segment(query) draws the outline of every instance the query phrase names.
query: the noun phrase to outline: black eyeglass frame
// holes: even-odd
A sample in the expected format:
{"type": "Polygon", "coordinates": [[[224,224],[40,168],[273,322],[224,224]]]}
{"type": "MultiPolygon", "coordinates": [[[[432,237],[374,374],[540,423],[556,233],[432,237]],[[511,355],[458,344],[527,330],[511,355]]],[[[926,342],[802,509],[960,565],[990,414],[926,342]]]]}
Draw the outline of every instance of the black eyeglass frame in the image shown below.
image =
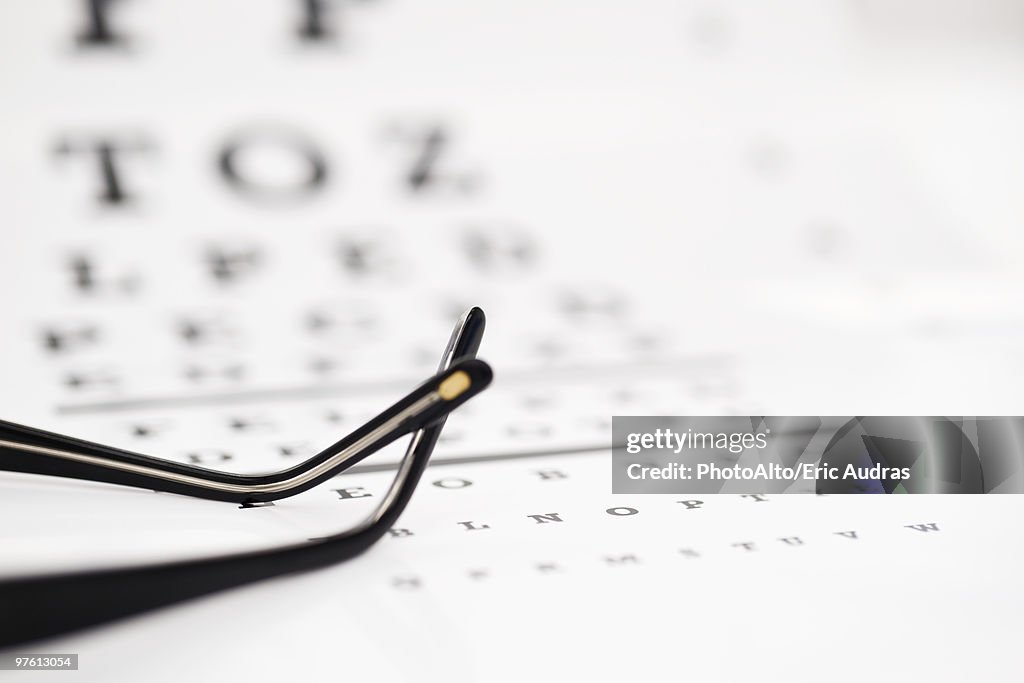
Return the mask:
{"type": "MultiPolygon", "coordinates": [[[[406,508],[432,453],[447,417],[446,411],[415,432],[392,484],[374,513],[355,527],[334,535],[284,547],[215,557],[150,565],[0,580],[0,649],[85,628],[278,576],[326,567],[360,555],[382,537],[406,508]]],[[[468,382],[459,397],[476,395],[490,384],[492,374],[488,364],[475,359],[485,326],[483,311],[474,307],[457,324],[441,363],[441,382],[461,371],[468,382]]]]}
{"type": "MultiPolygon", "coordinates": [[[[194,497],[240,503],[257,503],[277,500],[301,493],[335,476],[403,436],[432,423],[458,407],[472,396],[473,392],[460,394],[446,400],[435,390],[463,370],[462,363],[476,354],[455,355],[444,363],[438,373],[365,424],[302,463],[278,472],[255,475],[243,475],[199,467],[145,455],[5,421],[0,421],[0,470],[88,480],[175,493],[194,497]]],[[[478,307],[466,313],[459,323],[468,344],[474,337],[479,345],[485,318],[478,307]]]]}

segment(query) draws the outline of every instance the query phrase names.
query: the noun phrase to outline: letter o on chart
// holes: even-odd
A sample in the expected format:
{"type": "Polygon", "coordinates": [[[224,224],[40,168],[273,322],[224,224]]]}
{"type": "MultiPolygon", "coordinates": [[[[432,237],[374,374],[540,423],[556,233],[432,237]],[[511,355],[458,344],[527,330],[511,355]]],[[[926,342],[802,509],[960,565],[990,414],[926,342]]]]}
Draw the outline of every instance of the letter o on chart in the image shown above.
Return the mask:
{"type": "Polygon", "coordinates": [[[220,173],[227,183],[240,194],[254,199],[273,201],[288,201],[305,197],[323,188],[328,173],[326,160],[316,146],[304,136],[286,129],[262,128],[239,133],[230,138],[220,149],[217,160],[220,173]]]}
{"type": "Polygon", "coordinates": [[[615,516],[629,516],[633,515],[638,514],[639,511],[637,509],[628,507],[614,507],[606,510],[606,513],[615,516]]]}
{"type": "Polygon", "coordinates": [[[458,489],[465,488],[472,485],[472,482],[468,480],[456,478],[445,478],[447,479],[442,479],[432,482],[433,485],[440,488],[449,489],[458,489]]]}

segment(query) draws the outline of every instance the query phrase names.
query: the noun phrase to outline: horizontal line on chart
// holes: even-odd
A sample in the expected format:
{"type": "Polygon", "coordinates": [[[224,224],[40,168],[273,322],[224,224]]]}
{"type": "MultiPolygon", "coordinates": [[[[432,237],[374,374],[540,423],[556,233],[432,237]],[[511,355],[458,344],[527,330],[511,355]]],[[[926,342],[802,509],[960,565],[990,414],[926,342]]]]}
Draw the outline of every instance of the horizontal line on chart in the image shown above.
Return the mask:
{"type": "MultiPolygon", "coordinates": [[[[56,404],[55,410],[59,414],[66,415],[126,411],[140,409],[246,403],[285,400],[311,399],[341,395],[364,395],[378,393],[403,393],[426,379],[391,379],[374,382],[361,382],[330,384],[317,384],[216,392],[203,394],[178,394],[111,398],[85,402],[56,404]]],[[[519,384],[554,379],[565,381],[583,381],[601,377],[614,377],[632,373],[645,374],[678,370],[709,370],[721,367],[728,363],[730,357],[720,354],[704,355],[650,362],[564,366],[505,372],[496,371],[496,382],[519,384]]]]}
{"type": "MultiPolygon", "coordinates": [[[[429,467],[470,464],[562,455],[574,455],[598,452],[606,452],[610,450],[609,445],[591,445],[587,446],[557,449],[500,453],[474,456],[467,456],[433,459],[429,462],[429,467]]],[[[397,470],[399,466],[399,462],[368,465],[356,465],[338,475],[345,476],[351,474],[381,472],[397,470]]]]}

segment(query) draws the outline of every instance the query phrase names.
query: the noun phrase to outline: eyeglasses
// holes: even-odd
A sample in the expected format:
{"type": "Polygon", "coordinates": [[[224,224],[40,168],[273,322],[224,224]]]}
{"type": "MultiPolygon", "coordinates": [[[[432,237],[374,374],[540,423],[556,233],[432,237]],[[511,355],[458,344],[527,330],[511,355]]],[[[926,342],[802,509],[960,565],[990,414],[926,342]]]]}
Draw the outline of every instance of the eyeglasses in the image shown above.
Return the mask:
{"type": "Polygon", "coordinates": [[[277,473],[253,476],[238,475],[189,466],[9,423],[0,423],[0,469],[113,483],[217,500],[247,503],[274,500],[298,494],[334,476],[407,433],[414,433],[393,481],[376,510],[358,525],[334,535],[280,548],[169,563],[0,580],[0,633],[0,647],[23,643],[76,630],[281,575],[325,567],[356,557],[380,539],[403,512],[428,462],[449,413],[486,388],[492,379],[491,367],[476,357],[485,327],[484,311],[474,307],[459,321],[444,352],[438,374],[349,435],[303,463],[277,473]]]}

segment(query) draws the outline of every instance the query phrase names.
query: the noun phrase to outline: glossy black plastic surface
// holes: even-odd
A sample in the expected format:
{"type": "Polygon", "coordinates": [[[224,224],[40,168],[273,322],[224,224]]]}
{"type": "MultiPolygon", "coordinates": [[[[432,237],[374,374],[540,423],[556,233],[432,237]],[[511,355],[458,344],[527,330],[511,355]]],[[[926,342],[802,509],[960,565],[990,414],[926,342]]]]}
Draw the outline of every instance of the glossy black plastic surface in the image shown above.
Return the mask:
{"type": "Polygon", "coordinates": [[[471,360],[477,351],[485,324],[483,312],[475,307],[465,315],[459,326],[467,351],[456,358],[463,361],[452,363],[373,419],[302,463],[282,471],[258,475],[244,475],[203,468],[136,453],[0,420],[0,470],[97,481],[216,500],[244,503],[278,500],[307,490],[338,474],[406,434],[436,421],[477,393],[472,390],[449,401],[441,402],[413,420],[406,421],[351,457],[307,481],[271,493],[255,490],[225,491],[167,479],[157,475],[126,471],[98,464],[86,463],[4,445],[5,441],[98,457],[108,461],[145,467],[160,473],[169,473],[240,487],[255,487],[286,482],[313,470],[370,433],[433,390],[446,377],[460,370],[469,373],[475,385],[481,374],[490,372],[481,361],[471,360]]]}
{"type": "MultiPolygon", "coordinates": [[[[430,425],[418,431],[400,467],[394,490],[374,518],[354,528],[329,537],[284,547],[255,552],[145,566],[12,579],[0,582],[0,648],[23,644],[159,608],[223,590],[283,575],[325,567],[359,555],[383,536],[406,507],[427,464],[445,422],[445,411],[430,425]]],[[[479,361],[453,363],[456,359],[472,357],[478,350],[484,327],[483,312],[473,308],[457,327],[442,362],[443,369],[472,368],[475,374],[470,395],[477,393],[489,384],[491,377],[489,366],[479,361]]]]}

